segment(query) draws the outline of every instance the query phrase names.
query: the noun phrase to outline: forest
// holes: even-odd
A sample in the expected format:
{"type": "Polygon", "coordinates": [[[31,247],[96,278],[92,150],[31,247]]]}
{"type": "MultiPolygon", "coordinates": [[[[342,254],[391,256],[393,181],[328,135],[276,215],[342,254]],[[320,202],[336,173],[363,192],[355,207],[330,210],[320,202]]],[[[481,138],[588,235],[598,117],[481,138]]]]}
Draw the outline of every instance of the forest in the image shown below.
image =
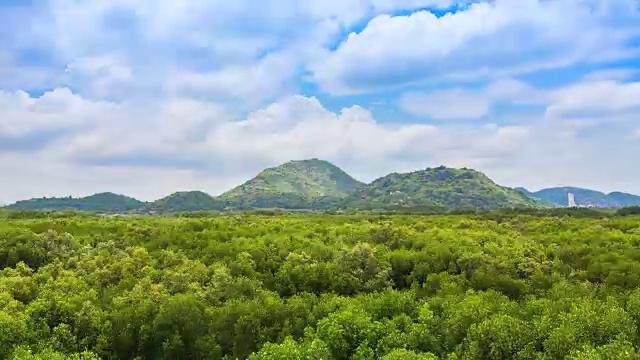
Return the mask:
{"type": "Polygon", "coordinates": [[[278,360],[290,359],[387,360],[558,359],[611,360],[640,358],[640,217],[637,210],[606,214],[577,209],[554,213],[513,211],[429,215],[236,213],[118,218],[79,213],[4,212],[0,218],[0,359],[24,360],[163,359],[223,359],[278,360]]]}

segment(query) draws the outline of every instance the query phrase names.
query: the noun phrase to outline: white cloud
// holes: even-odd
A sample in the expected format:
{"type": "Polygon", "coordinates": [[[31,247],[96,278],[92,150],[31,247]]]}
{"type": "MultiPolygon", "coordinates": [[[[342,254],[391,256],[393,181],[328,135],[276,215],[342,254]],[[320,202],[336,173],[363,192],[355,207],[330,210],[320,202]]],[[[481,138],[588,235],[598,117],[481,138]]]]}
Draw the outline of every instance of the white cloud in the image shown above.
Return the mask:
{"type": "MultiPolygon", "coordinates": [[[[251,175],[264,167],[295,159],[318,157],[333,161],[367,181],[391,171],[408,170],[443,163],[477,165],[516,151],[518,139],[527,138],[528,130],[523,128],[493,126],[445,128],[416,124],[385,124],[378,122],[368,110],[358,106],[349,107],[335,113],[325,109],[317,99],[300,96],[289,97],[249,114],[243,121],[233,120],[219,104],[186,99],[175,100],[160,107],[155,106],[143,107],[139,104],[96,102],[78,97],[63,89],[54,91],[51,95],[36,100],[28,98],[10,111],[19,118],[35,117],[32,121],[41,123],[46,119],[57,119],[57,126],[68,127],[64,138],[48,142],[41,151],[29,154],[1,153],[4,168],[16,173],[2,180],[11,181],[52,171],[57,173],[48,179],[51,187],[35,180],[39,186],[14,192],[34,196],[65,188],[59,181],[68,181],[68,172],[82,169],[83,175],[68,184],[79,184],[67,188],[74,194],[95,189],[106,182],[91,177],[113,171],[108,179],[142,173],[147,169],[151,175],[176,170],[185,181],[182,186],[192,187],[203,182],[194,178],[211,179],[211,184],[203,189],[216,193],[227,189],[214,184],[228,184],[251,175]],[[18,161],[18,157],[34,159],[30,162],[18,161]],[[22,172],[14,167],[20,163],[25,167],[22,172]],[[34,103],[38,108],[38,113],[33,115],[34,103]],[[42,161],[48,165],[37,169],[42,161]],[[72,127],[79,122],[85,126],[72,127]]],[[[156,196],[160,196],[160,189],[167,192],[176,191],[174,182],[155,186],[156,196]]],[[[142,190],[132,186],[130,194],[150,197],[151,189],[142,190]]]]}
{"type": "Polygon", "coordinates": [[[239,160],[245,158],[258,158],[270,163],[286,161],[290,159],[300,158],[319,157],[345,162],[364,162],[372,166],[380,159],[389,159],[405,152],[419,150],[419,143],[440,133],[437,128],[425,125],[388,126],[377,123],[369,111],[357,106],[344,109],[338,114],[328,111],[314,98],[295,96],[253,113],[244,121],[226,123],[219,127],[213,129],[208,138],[208,146],[215,152],[227,152],[239,160]]]}
{"type": "Polygon", "coordinates": [[[451,119],[479,119],[487,115],[490,110],[491,99],[483,94],[471,91],[467,91],[460,89],[451,89],[447,90],[439,90],[432,93],[420,93],[412,92],[403,94],[398,104],[405,112],[416,115],[427,115],[436,120],[451,119]]]}
{"type": "Polygon", "coordinates": [[[363,168],[376,165],[381,158],[390,160],[408,151],[415,153],[429,149],[420,143],[441,133],[433,126],[412,124],[397,126],[377,123],[369,111],[357,106],[344,109],[338,114],[326,110],[315,98],[293,96],[251,113],[245,120],[233,121],[221,107],[210,103],[184,100],[179,104],[172,104],[167,108],[140,110],[114,123],[103,122],[89,131],[82,132],[72,140],[65,142],[63,152],[65,158],[83,162],[87,164],[117,166],[170,166],[190,168],[207,172],[215,172],[236,164],[247,164],[257,171],[260,167],[299,158],[319,157],[345,162],[359,162],[363,168]],[[152,123],[131,120],[142,116],[154,119],[152,123]]]}
{"type": "Polygon", "coordinates": [[[108,115],[99,122],[95,122],[93,127],[77,134],[74,138],[70,139],[59,149],[65,158],[91,165],[138,167],[176,167],[197,166],[194,159],[198,145],[204,139],[209,128],[229,120],[223,106],[212,103],[187,99],[174,99],[160,106],[152,105],[143,106],[137,103],[121,104],[122,111],[109,119],[108,115]]]}
{"type": "Polygon", "coordinates": [[[636,69],[628,68],[614,68],[612,69],[604,69],[596,71],[587,74],[582,78],[586,81],[606,81],[610,80],[617,81],[625,81],[637,74],[640,73],[640,70],[636,69]]]}
{"type": "MultiPolygon", "coordinates": [[[[628,14],[624,27],[611,19],[612,5],[597,4],[598,11],[588,11],[576,0],[541,1],[529,0],[475,4],[467,9],[438,18],[426,10],[406,17],[382,15],[371,20],[361,33],[351,35],[333,52],[329,50],[340,40],[344,32],[376,15],[430,7],[443,8],[470,1],[436,0],[410,0],[396,1],[376,0],[312,1],[270,0],[257,3],[247,0],[232,1],[212,0],[151,1],[99,0],[51,0],[23,20],[22,32],[15,31],[12,46],[36,48],[46,54],[49,65],[30,72],[7,71],[7,76],[1,82],[12,84],[28,81],[56,87],[63,82],[85,95],[100,98],[156,97],[160,96],[206,94],[217,101],[231,99],[258,103],[294,93],[301,75],[300,70],[306,65],[323,89],[336,93],[358,92],[430,79],[493,74],[501,75],[588,60],[608,59],[627,55],[626,40],[639,26],[631,20],[639,20],[633,11],[621,12],[618,4],[617,13],[628,14]]],[[[621,5],[633,0],[620,0],[621,5]]]]}
{"type": "Polygon", "coordinates": [[[544,99],[544,94],[522,82],[511,79],[501,79],[488,84],[484,87],[479,89],[459,88],[450,88],[433,90],[429,92],[407,92],[402,94],[398,102],[399,107],[406,113],[421,116],[427,116],[437,120],[459,119],[464,120],[480,119],[492,113],[492,106],[498,102],[505,101],[516,104],[540,104],[544,99]]]}
{"type": "Polygon", "coordinates": [[[566,87],[555,92],[551,95],[553,99],[551,104],[547,109],[547,116],[552,117],[584,115],[593,116],[611,115],[640,108],[640,82],[636,82],[620,84],[614,81],[589,81],[566,87]]]}
{"type": "Polygon", "coordinates": [[[294,87],[294,79],[298,72],[298,65],[295,58],[289,54],[280,53],[269,55],[253,65],[231,65],[215,71],[203,73],[202,72],[186,71],[180,72],[170,79],[164,85],[165,94],[171,96],[182,96],[187,95],[218,99],[231,100],[240,99],[246,103],[254,103],[260,100],[273,98],[285,92],[286,87],[294,87]]]}
{"type": "Polygon", "coordinates": [[[127,61],[123,56],[109,55],[101,55],[97,56],[91,56],[75,59],[68,64],[65,70],[68,82],[75,84],[83,89],[86,93],[99,98],[103,98],[111,96],[114,88],[126,86],[129,82],[133,80],[133,72],[127,61]],[[83,85],[87,86],[85,89],[83,85]]]}
{"type": "Polygon", "coordinates": [[[335,94],[346,94],[363,92],[422,81],[485,76],[500,76],[585,62],[594,62],[637,55],[638,50],[628,46],[628,40],[639,35],[640,12],[630,7],[635,5],[632,0],[619,1],[617,7],[606,3],[588,4],[574,0],[543,1],[539,0],[522,0],[475,4],[467,10],[439,17],[425,10],[406,16],[381,15],[370,21],[365,29],[358,33],[353,33],[325,58],[313,64],[316,79],[324,89],[335,94]],[[628,16],[628,23],[617,23],[612,16],[628,16]],[[628,11],[619,15],[621,10],[628,11]]]}
{"type": "Polygon", "coordinates": [[[516,105],[535,105],[546,108],[545,116],[549,119],[570,119],[574,120],[605,119],[612,121],[629,113],[636,113],[640,108],[640,82],[624,82],[630,75],[626,72],[611,72],[597,71],[584,76],[582,81],[552,89],[534,88],[522,82],[510,79],[498,80],[478,89],[459,87],[433,90],[429,92],[406,92],[399,97],[398,104],[403,111],[410,114],[429,117],[436,120],[459,119],[472,120],[495,115],[491,108],[501,102],[516,105]],[[622,80],[612,80],[618,78],[622,80]]]}
{"type": "Polygon", "coordinates": [[[68,88],[61,88],[47,92],[39,97],[32,97],[24,91],[10,92],[0,92],[0,107],[2,115],[0,117],[0,136],[12,137],[22,136],[37,131],[62,130],[82,126],[92,121],[94,117],[105,112],[114,112],[118,105],[100,102],[88,101],[74,94],[68,88]]]}
{"type": "Polygon", "coordinates": [[[222,100],[234,98],[256,102],[277,98],[296,89],[290,83],[299,77],[299,69],[305,64],[319,58],[324,46],[330,46],[344,30],[369,17],[382,12],[426,6],[446,6],[451,1],[435,0],[383,1],[377,0],[311,1],[281,0],[269,0],[258,3],[247,0],[232,1],[220,0],[146,0],[136,1],[114,0],[50,0],[24,22],[27,30],[21,41],[31,47],[35,43],[51,55],[51,66],[60,71],[67,69],[66,83],[93,97],[110,98],[147,95],[156,98],[159,88],[180,96],[207,93],[207,97],[222,100]]]}
{"type": "MultiPolygon", "coordinates": [[[[151,104],[95,102],[61,89],[40,98],[30,98],[22,93],[10,111],[19,118],[42,124],[47,118],[68,129],[64,138],[49,142],[40,152],[0,152],[0,170],[4,174],[0,186],[12,189],[11,194],[5,192],[1,200],[8,201],[26,197],[48,195],[82,195],[99,191],[116,191],[147,199],[156,198],[177,190],[200,189],[217,194],[248,178],[263,168],[294,159],[317,157],[332,161],[362,180],[369,180],[393,171],[408,171],[441,164],[459,167],[466,166],[484,171],[498,182],[512,186],[542,187],[562,183],[604,189],[640,190],[640,185],[634,182],[640,175],[636,167],[629,167],[620,153],[636,153],[640,151],[640,143],[625,136],[638,126],[630,120],[613,124],[592,122],[587,126],[572,119],[548,121],[541,118],[534,122],[517,126],[503,126],[494,124],[441,126],[406,123],[381,123],[368,110],[358,106],[347,107],[338,112],[328,111],[317,99],[303,96],[288,97],[251,113],[243,120],[235,120],[220,104],[190,99],[176,99],[161,106],[151,104]],[[617,184],[606,174],[616,174],[617,184]]],[[[40,126],[23,129],[23,135],[39,130],[40,126]]],[[[492,94],[505,93],[490,87],[492,94]]]]}

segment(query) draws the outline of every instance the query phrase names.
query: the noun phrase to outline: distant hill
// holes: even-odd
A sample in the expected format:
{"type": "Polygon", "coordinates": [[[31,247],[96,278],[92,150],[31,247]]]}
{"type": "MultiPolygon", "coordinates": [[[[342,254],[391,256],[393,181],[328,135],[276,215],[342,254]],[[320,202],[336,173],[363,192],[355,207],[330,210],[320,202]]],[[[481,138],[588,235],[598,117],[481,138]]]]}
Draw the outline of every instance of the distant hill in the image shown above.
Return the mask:
{"type": "MultiPolygon", "coordinates": [[[[521,187],[517,187],[513,189],[530,198],[534,199],[538,201],[542,204],[548,207],[563,207],[563,205],[550,201],[549,200],[542,197],[538,197],[534,196],[534,194],[525,188],[521,187]]],[[[565,207],[567,202],[567,197],[565,194],[565,205],[564,203],[565,207]]]]}
{"type": "Polygon", "coordinates": [[[481,172],[468,169],[455,169],[442,166],[408,173],[394,173],[378,179],[367,185],[359,188],[345,201],[345,207],[369,208],[402,207],[438,207],[450,209],[494,209],[508,207],[537,207],[541,206],[540,202],[533,200],[513,189],[497,185],[481,172]]]}
{"type": "Polygon", "coordinates": [[[630,206],[636,206],[640,205],[640,196],[619,192],[614,192],[607,194],[597,191],[588,189],[573,187],[556,187],[543,189],[535,192],[531,192],[523,188],[517,188],[517,190],[529,197],[543,200],[558,206],[564,207],[568,206],[568,194],[573,192],[577,206],[604,208],[618,208],[630,206]]]}
{"type": "Polygon", "coordinates": [[[161,199],[148,203],[144,208],[145,211],[169,212],[185,212],[192,211],[215,210],[219,210],[223,207],[220,201],[206,193],[199,191],[188,191],[184,192],[177,192],[169,195],[161,199]]]}
{"type": "Polygon", "coordinates": [[[448,168],[444,166],[406,173],[392,173],[367,184],[360,182],[335,165],[323,160],[311,159],[292,161],[263,170],[253,178],[215,198],[201,191],[177,192],[161,199],[147,203],[129,197],[108,192],[84,197],[41,198],[19,201],[3,208],[21,210],[73,210],[103,212],[157,212],[161,213],[218,210],[239,210],[273,208],[297,210],[329,210],[333,209],[394,210],[478,210],[511,207],[567,207],[567,193],[573,193],[578,206],[613,208],[640,206],[640,196],[619,192],[607,194],[592,190],[572,187],[552,188],[532,192],[524,188],[514,189],[498,185],[481,172],[467,168],[460,169],[448,168]]]}
{"type": "Polygon", "coordinates": [[[122,195],[106,192],[80,198],[67,197],[61,198],[38,198],[16,202],[5,207],[9,209],[20,210],[75,210],[105,212],[124,212],[134,210],[144,206],[143,202],[133,198],[122,195]]]}
{"type": "Polygon", "coordinates": [[[265,169],[256,176],[243,184],[221,195],[218,199],[225,202],[226,206],[232,208],[270,208],[275,207],[293,209],[301,209],[326,207],[336,203],[363,184],[352,177],[338,167],[325,160],[311,159],[309,160],[291,161],[276,167],[265,169]]]}

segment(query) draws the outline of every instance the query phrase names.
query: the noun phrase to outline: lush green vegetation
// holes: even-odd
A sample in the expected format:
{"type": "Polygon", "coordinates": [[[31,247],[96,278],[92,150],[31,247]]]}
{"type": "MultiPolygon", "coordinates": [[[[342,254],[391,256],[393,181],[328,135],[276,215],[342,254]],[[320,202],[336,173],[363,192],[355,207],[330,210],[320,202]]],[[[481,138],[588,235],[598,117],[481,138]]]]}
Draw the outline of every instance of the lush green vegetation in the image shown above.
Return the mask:
{"type": "Polygon", "coordinates": [[[607,194],[598,191],[573,187],[560,187],[554,188],[543,189],[536,192],[530,192],[523,188],[518,188],[517,190],[530,197],[539,199],[557,206],[567,206],[568,200],[567,193],[574,193],[576,204],[580,206],[590,206],[602,208],[617,208],[635,206],[640,206],[640,196],[619,192],[614,192],[607,194]]]}
{"type": "Polygon", "coordinates": [[[227,207],[244,209],[276,207],[294,209],[305,209],[331,205],[339,203],[341,199],[363,184],[352,177],[336,166],[326,161],[315,159],[310,160],[292,161],[276,167],[266,169],[250,180],[243,184],[221,195],[220,199],[225,202],[227,207]]]}
{"type": "Polygon", "coordinates": [[[539,210],[424,216],[390,215],[279,215],[275,212],[187,218],[182,217],[100,218],[70,213],[5,212],[0,222],[0,358],[17,359],[491,359],[637,359],[640,323],[640,217],[631,213],[557,209],[554,217],[539,210]]]}
{"type": "Polygon", "coordinates": [[[222,209],[222,203],[206,193],[199,191],[189,191],[187,192],[177,192],[163,198],[147,204],[144,208],[146,211],[169,212],[200,211],[222,209]]]}
{"type": "Polygon", "coordinates": [[[80,198],[67,197],[63,198],[43,198],[20,201],[9,206],[10,209],[27,210],[51,210],[56,211],[65,210],[69,210],[113,212],[125,212],[141,208],[145,203],[133,198],[112,193],[100,193],[89,196],[80,198]]]}
{"type": "Polygon", "coordinates": [[[468,169],[454,169],[443,167],[439,167],[408,173],[395,173],[376,180],[370,184],[357,189],[349,198],[346,204],[350,207],[375,209],[393,206],[431,206],[452,209],[494,209],[508,207],[539,207],[543,205],[513,189],[497,185],[486,176],[480,172],[468,169]]]}

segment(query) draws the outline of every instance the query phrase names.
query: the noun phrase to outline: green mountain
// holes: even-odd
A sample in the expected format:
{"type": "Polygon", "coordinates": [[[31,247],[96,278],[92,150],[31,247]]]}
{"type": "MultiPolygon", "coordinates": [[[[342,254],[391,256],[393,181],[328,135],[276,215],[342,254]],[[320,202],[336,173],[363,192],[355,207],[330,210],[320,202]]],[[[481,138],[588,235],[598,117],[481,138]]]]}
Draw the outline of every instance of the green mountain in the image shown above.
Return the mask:
{"type": "Polygon", "coordinates": [[[572,187],[552,188],[531,192],[523,188],[512,189],[498,185],[481,172],[469,169],[455,169],[442,166],[408,173],[394,173],[380,178],[369,184],[361,183],[336,166],[326,161],[315,159],[288,162],[279,166],[263,170],[253,178],[216,198],[200,191],[178,192],[153,202],[147,203],[122,195],[111,193],[102,193],[80,198],[43,198],[20,201],[4,208],[23,210],[78,210],[102,212],[152,211],[159,212],[179,212],[234,209],[275,208],[309,210],[336,209],[368,209],[379,210],[403,208],[474,209],[493,209],[507,207],[567,207],[568,193],[573,193],[578,206],[613,208],[640,206],[640,196],[619,192],[607,194],[592,190],[572,187]]]}
{"type": "Polygon", "coordinates": [[[218,210],[222,209],[222,203],[210,195],[200,191],[187,191],[183,192],[177,192],[169,195],[161,199],[148,203],[144,208],[145,211],[169,212],[182,212],[193,211],[214,210],[218,210]]]}
{"type": "Polygon", "coordinates": [[[291,161],[276,167],[265,169],[256,176],[243,184],[221,195],[219,199],[225,202],[227,207],[244,209],[249,208],[270,208],[275,207],[295,209],[323,208],[336,203],[363,184],[352,177],[338,167],[324,160],[311,159],[309,160],[291,161]]]}
{"type": "Polygon", "coordinates": [[[508,207],[538,207],[543,206],[537,201],[529,198],[513,189],[497,185],[481,172],[464,168],[455,169],[442,166],[408,173],[394,173],[378,179],[367,185],[359,188],[345,200],[344,206],[349,207],[375,209],[394,207],[433,207],[453,209],[494,209],[508,207]]]}
{"type": "Polygon", "coordinates": [[[22,210],[75,210],[105,212],[124,212],[134,210],[144,206],[143,202],[133,198],[122,195],[106,192],[80,198],[67,197],[61,198],[37,198],[23,201],[19,201],[14,204],[6,206],[7,209],[22,210]]]}
{"type": "Polygon", "coordinates": [[[535,192],[531,192],[523,188],[518,188],[517,190],[529,197],[543,200],[558,206],[564,207],[568,206],[568,193],[574,194],[575,201],[578,206],[602,208],[617,208],[640,205],[640,196],[619,192],[614,192],[607,194],[597,191],[588,189],[573,187],[556,187],[543,189],[535,192]]]}

